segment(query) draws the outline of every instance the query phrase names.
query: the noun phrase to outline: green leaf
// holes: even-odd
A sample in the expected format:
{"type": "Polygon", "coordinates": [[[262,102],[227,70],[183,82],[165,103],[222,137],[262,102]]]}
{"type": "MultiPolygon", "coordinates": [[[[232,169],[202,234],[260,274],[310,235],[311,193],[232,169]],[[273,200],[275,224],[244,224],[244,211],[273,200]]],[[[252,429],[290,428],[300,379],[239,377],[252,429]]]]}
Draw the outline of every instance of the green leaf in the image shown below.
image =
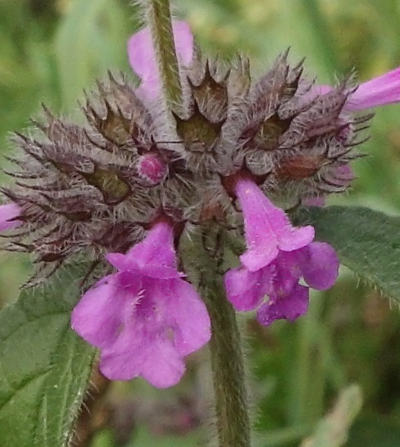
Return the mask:
{"type": "Polygon", "coordinates": [[[312,208],[302,211],[299,216],[302,224],[309,223],[315,226],[317,239],[331,244],[336,250],[342,263],[373,285],[379,288],[382,293],[388,297],[400,302],[400,217],[395,217],[363,207],[348,207],[333,206],[324,208],[312,208]]]}
{"type": "Polygon", "coordinates": [[[73,424],[76,418],[87,387],[95,353],[94,349],[78,337],[70,328],[70,312],[79,298],[79,289],[78,285],[79,269],[76,267],[63,270],[56,279],[46,287],[26,290],[22,292],[18,302],[0,311],[0,446],[37,447],[61,447],[67,445],[70,438],[73,424]]]}

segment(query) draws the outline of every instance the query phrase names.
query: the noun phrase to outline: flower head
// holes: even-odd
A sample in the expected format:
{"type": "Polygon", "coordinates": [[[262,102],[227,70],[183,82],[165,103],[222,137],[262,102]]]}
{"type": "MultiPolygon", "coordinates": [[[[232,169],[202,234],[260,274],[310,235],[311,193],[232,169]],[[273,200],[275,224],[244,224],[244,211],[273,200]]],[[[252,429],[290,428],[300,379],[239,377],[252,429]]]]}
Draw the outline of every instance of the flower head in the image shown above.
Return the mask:
{"type": "Polygon", "coordinates": [[[301,277],[311,287],[320,290],[324,290],[332,286],[337,277],[339,263],[333,248],[327,243],[313,242],[314,230],[311,226],[298,228],[294,228],[283,211],[272,204],[269,200],[250,179],[238,179],[235,190],[243,209],[247,244],[247,250],[240,258],[243,266],[228,271],[225,276],[225,286],[228,298],[237,310],[246,311],[258,308],[258,319],[262,325],[268,325],[277,319],[285,318],[292,321],[305,313],[308,307],[308,288],[299,284],[301,277]],[[264,303],[265,295],[269,296],[268,302],[264,303]]]}
{"type": "Polygon", "coordinates": [[[162,388],[172,386],[179,381],[185,370],[183,358],[203,346],[210,339],[210,322],[205,306],[191,284],[182,279],[182,274],[177,271],[175,253],[173,243],[173,230],[170,224],[162,220],[153,226],[144,240],[132,248],[127,254],[111,253],[106,258],[119,272],[107,276],[86,292],[74,310],[72,316],[72,328],[86,340],[101,349],[100,369],[106,377],[115,380],[126,380],[140,376],[155,386],[162,388]]]}
{"type": "MultiPolygon", "coordinates": [[[[142,238],[142,227],[149,227],[161,210],[182,227],[189,221],[200,226],[214,219],[228,227],[238,220],[238,215],[224,187],[226,179],[233,178],[245,170],[258,181],[263,192],[254,192],[254,186],[247,185],[256,203],[264,203],[250,219],[253,224],[245,227],[249,249],[242,257],[242,261],[252,272],[271,261],[279,251],[295,250],[309,243],[313,236],[312,228],[292,229],[285,215],[258,199],[264,192],[294,205],[305,200],[320,201],[326,194],[345,191],[353,180],[347,164],[360,154],[353,148],[361,142],[356,135],[364,129],[367,116],[353,118],[345,106],[354,89],[345,83],[310,99],[311,82],[307,80],[301,65],[290,66],[287,53],[280,55],[270,70],[256,82],[252,83],[248,60],[240,58],[229,67],[219,61],[204,60],[199,52],[193,52],[193,37],[187,24],[174,21],[173,26],[183,87],[183,100],[178,110],[167,111],[153,100],[160,94],[160,83],[149,31],[145,29],[131,37],[128,47],[131,64],[141,78],[139,89],[132,86],[125,77],[110,75],[109,79],[98,83],[98,90],[88,95],[84,110],[88,123],[80,126],[57,118],[44,107],[44,119],[34,124],[44,135],[31,131],[28,137],[17,133],[13,139],[19,147],[12,176],[18,180],[4,191],[8,198],[23,208],[22,230],[10,235],[4,248],[34,253],[37,269],[28,284],[34,285],[43,281],[68,259],[82,252],[95,262],[110,252],[124,253],[142,238]],[[259,247],[259,235],[267,231],[272,236],[259,247]],[[263,219],[269,213],[274,219],[263,219]]],[[[247,195],[244,181],[237,184],[237,195],[247,195]]]]}
{"type": "Polygon", "coordinates": [[[108,257],[116,266],[117,258],[129,265],[128,274],[123,268],[93,289],[85,297],[107,290],[127,290],[123,278],[135,276],[134,284],[147,282],[140,290],[152,291],[156,281],[170,281],[174,286],[191,287],[181,278],[149,278],[148,271],[130,268],[136,261],[128,250],[143,238],[143,228],[149,228],[161,211],[184,230],[187,222],[200,226],[215,222],[231,229],[240,217],[225,188],[226,180],[241,177],[234,187],[245,217],[245,233],[248,249],[241,257],[242,273],[263,276],[254,285],[257,295],[282,296],[271,289],[284,261],[310,246],[315,235],[312,227],[294,228],[283,211],[273,205],[264,194],[273,195],[293,205],[306,200],[321,201],[326,194],[344,192],[354,178],[348,164],[360,155],[354,148],[364,140],[356,136],[363,131],[370,115],[353,117],[352,109],[398,101],[398,70],[363,84],[356,91],[348,81],[310,96],[313,83],[305,77],[302,64],[290,65],[287,52],[279,56],[269,71],[253,83],[248,60],[240,57],[230,65],[205,58],[193,50],[193,37],[186,22],[173,22],[173,28],[183,89],[182,102],[177,110],[167,110],[156,103],[161,87],[149,29],[145,29],[132,36],[128,44],[129,60],[142,81],[138,89],[131,85],[124,76],[110,76],[88,95],[83,109],[88,122],[81,126],[55,117],[44,107],[44,118],[34,125],[43,133],[16,134],[14,140],[20,150],[15,157],[15,169],[10,174],[18,180],[3,192],[23,210],[23,219],[4,217],[4,229],[21,225],[21,230],[10,235],[4,248],[34,253],[37,269],[29,285],[34,285],[43,281],[68,259],[82,252],[94,262],[101,260],[106,253],[117,253],[108,257]],[[249,179],[257,178],[260,189],[249,179]],[[240,177],[245,170],[249,175],[240,177]]]}

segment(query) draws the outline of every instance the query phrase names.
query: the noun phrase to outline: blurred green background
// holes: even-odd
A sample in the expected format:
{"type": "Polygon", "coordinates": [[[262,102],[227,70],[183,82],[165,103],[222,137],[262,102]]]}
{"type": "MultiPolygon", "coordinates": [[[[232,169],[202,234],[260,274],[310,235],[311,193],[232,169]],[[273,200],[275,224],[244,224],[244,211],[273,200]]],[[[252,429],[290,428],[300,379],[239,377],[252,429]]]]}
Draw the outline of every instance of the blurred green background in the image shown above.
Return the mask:
{"type": "MultiPolygon", "coordinates": [[[[371,289],[357,281],[350,272],[343,270],[337,285],[326,294],[314,294],[309,315],[294,324],[278,323],[266,330],[247,317],[242,320],[248,335],[247,357],[257,433],[255,447],[295,446],[312,431],[317,421],[329,411],[339,392],[350,383],[360,383],[364,397],[364,406],[351,431],[347,446],[399,447],[400,443],[400,319],[398,309],[371,289]]],[[[200,45],[210,54],[228,57],[238,52],[251,55],[255,74],[265,70],[280,51],[291,45],[293,62],[306,55],[306,69],[322,83],[332,82],[356,68],[362,81],[400,65],[400,0],[175,0],[177,14],[189,21],[200,45]]],[[[130,71],[126,55],[126,41],[140,23],[136,10],[127,0],[0,0],[0,139],[2,154],[12,154],[13,148],[8,142],[8,132],[29,127],[29,118],[38,114],[41,101],[59,113],[79,118],[77,101],[82,95],[82,88],[91,88],[96,78],[104,77],[107,69],[130,71]]],[[[125,384],[112,384],[92,409],[93,421],[84,428],[91,440],[91,447],[131,446],[138,447],[189,447],[200,445],[210,437],[208,368],[206,351],[193,357],[189,363],[189,371],[182,383],[172,390],[161,391],[152,389],[141,381],[125,384]]],[[[365,205],[391,213],[400,213],[400,105],[378,109],[371,129],[372,139],[362,148],[370,155],[355,164],[358,176],[351,194],[331,199],[335,203],[365,205]]],[[[14,300],[18,293],[18,287],[29,272],[29,260],[17,255],[0,253],[0,305],[14,300]]]]}

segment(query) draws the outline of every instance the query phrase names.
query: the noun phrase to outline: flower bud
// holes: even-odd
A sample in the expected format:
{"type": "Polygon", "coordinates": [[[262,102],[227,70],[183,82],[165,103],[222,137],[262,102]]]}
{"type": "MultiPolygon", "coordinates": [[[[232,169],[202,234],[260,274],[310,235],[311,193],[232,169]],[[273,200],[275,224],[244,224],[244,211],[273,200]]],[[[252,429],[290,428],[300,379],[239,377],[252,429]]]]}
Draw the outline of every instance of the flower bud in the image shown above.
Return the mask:
{"type": "Polygon", "coordinates": [[[148,182],[149,185],[156,185],[162,182],[162,181],[166,176],[168,172],[168,167],[157,153],[147,153],[139,157],[137,165],[137,171],[139,176],[148,182]]]}

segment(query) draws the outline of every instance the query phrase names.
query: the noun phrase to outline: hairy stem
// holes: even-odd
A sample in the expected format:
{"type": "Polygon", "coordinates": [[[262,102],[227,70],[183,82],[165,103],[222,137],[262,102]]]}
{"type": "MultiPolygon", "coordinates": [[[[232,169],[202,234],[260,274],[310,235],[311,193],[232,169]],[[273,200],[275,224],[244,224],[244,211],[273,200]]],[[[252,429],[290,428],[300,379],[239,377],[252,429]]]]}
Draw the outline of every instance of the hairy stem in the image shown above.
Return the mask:
{"type": "Polygon", "coordinates": [[[182,97],[182,92],[179,74],[179,69],[174,40],[172,27],[170,5],[169,0],[145,0],[146,10],[146,19],[151,31],[154,46],[163,89],[167,104],[170,109],[175,108],[180,105],[182,97]]]}
{"type": "Polygon", "coordinates": [[[238,327],[234,310],[224,295],[221,285],[215,282],[214,287],[209,289],[206,297],[207,305],[211,317],[213,334],[210,344],[211,358],[218,434],[220,447],[250,447],[250,425],[248,413],[248,407],[240,332],[238,327]]]}
{"type": "Polygon", "coordinates": [[[223,286],[222,275],[224,269],[221,266],[224,260],[226,243],[224,239],[224,233],[212,228],[205,228],[200,243],[196,243],[196,236],[192,235],[191,240],[196,247],[194,254],[197,265],[196,270],[200,273],[199,284],[210,315],[212,326],[212,338],[210,344],[211,362],[215,400],[216,421],[219,443],[219,447],[250,447],[250,422],[248,412],[248,400],[241,337],[234,309],[226,297],[223,286]]]}

